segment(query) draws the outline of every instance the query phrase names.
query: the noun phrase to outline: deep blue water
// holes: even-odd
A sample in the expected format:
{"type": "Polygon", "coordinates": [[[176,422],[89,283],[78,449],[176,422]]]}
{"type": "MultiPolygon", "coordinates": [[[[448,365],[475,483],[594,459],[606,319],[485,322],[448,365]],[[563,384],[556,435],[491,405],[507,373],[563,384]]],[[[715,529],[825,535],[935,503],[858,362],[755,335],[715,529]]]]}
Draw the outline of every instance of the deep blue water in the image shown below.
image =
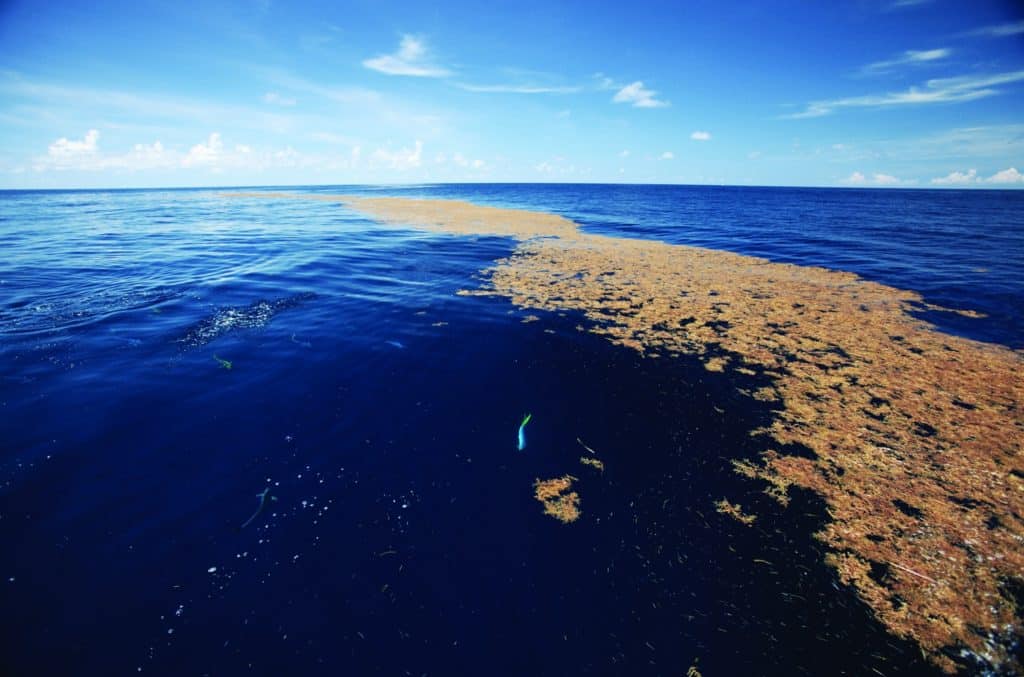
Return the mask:
{"type": "MultiPolygon", "coordinates": [[[[886,635],[852,593],[838,585],[811,536],[823,513],[812,497],[801,496],[783,514],[729,468],[729,460],[761,451],[746,433],[771,415],[735,395],[736,377],[706,372],[691,360],[646,360],[575,329],[579,318],[554,314],[529,324],[504,300],[454,295],[479,284],[478,272],[515,245],[503,238],[463,238],[377,225],[335,203],[292,200],[238,200],[198,190],[0,192],[0,657],[1,674],[483,674],[683,674],[693,664],[706,674],[929,674],[917,648],[886,635]],[[545,517],[531,493],[534,478],[577,475],[584,517],[568,526],[545,517]],[[712,502],[726,496],[765,515],[752,529],[715,514],[712,502]],[[579,465],[579,438],[600,453],[604,474],[579,465]],[[526,451],[515,451],[515,430],[524,412],[532,412],[526,451]],[[244,529],[266,487],[275,499],[244,529]]],[[[823,265],[922,293],[928,302],[985,312],[986,319],[927,313],[945,331],[1024,348],[1024,192],[859,190],[571,185],[449,185],[392,188],[314,187],[288,190],[444,197],[563,213],[591,231],[719,248],[798,264],[823,265]]]]}

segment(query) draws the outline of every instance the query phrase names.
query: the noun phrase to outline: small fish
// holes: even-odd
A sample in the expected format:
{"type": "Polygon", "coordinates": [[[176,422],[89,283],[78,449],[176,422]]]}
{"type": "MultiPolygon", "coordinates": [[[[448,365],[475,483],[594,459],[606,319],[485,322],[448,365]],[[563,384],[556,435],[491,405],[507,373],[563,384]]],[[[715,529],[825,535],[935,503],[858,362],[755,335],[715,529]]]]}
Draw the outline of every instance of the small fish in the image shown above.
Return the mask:
{"type": "Polygon", "coordinates": [[[307,348],[311,348],[311,343],[307,341],[302,341],[295,338],[294,332],[291,336],[291,342],[292,342],[302,347],[307,348]]]}
{"type": "Polygon", "coordinates": [[[521,423],[518,430],[518,450],[521,451],[525,448],[526,444],[525,434],[524,430],[526,425],[530,422],[533,414],[526,414],[521,423]]]}
{"type": "MultiPolygon", "coordinates": [[[[246,522],[239,527],[244,529],[247,526],[262,512],[266,505],[270,489],[270,487],[266,487],[262,493],[256,494],[260,501],[258,508],[246,522]]],[[[273,496],[269,496],[270,500],[276,501],[277,497],[273,496]]]]}
{"type": "Polygon", "coordinates": [[[396,348],[400,349],[404,349],[405,345],[399,341],[395,340],[388,340],[384,342],[396,348]]]}
{"type": "Polygon", "coordinates": [[[214,354],[213,357],[220,365],[222,367],[227,370],[231,370],[233,365],[231,361],[223,359],[214,354]]]}

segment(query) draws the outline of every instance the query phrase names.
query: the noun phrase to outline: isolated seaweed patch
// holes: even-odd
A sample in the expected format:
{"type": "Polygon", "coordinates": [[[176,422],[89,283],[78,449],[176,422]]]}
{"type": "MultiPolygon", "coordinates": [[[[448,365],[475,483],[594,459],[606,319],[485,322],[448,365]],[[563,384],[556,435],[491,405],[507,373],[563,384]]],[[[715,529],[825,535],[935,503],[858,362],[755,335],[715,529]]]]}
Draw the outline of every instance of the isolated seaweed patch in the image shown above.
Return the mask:
{"type": "Polygon", "coordinates": [[[728,516],[745,525],[750,526],[756,521],[756,516],[744,513],[740,505],[732,503],[725,498],[715,502],[716,511],[721,514],[728,516]]]}
{"type": "Polygon", "coordinates": [[[576,521],[580,516],[580,498],[577,492],[571,490],[573,482],[578,478],[570,475],[565,475],[561,477],[544,480],[537,479],[534,484],[534,497],[544,505],[544,513],[564,523],[570,523],[576,521]]]}

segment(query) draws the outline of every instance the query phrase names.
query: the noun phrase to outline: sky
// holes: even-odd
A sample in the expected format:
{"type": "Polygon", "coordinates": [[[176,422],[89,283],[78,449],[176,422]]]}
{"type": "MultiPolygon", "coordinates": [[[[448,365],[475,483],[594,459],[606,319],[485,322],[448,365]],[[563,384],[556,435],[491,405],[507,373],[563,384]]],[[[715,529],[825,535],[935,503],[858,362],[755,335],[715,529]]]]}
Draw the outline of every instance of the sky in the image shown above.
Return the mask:
{"type": "Polygon", "coordinates": [[[0,0],[0,188],[54,188],[486,182],[583,182],[946,188],[1024,188],[1024,4],[1006,1],[927,0],[614,2],[530,0],[475,2],[294,1],[110,2],[0,0]]]}

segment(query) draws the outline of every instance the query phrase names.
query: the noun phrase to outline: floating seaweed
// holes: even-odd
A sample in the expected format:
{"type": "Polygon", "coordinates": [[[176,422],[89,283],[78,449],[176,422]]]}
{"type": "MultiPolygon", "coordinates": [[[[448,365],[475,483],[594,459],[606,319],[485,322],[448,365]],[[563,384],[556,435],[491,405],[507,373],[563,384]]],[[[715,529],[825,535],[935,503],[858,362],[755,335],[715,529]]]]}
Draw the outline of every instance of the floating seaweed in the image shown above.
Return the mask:
{"type": "Polygon", "coordinates": [[[726,515],[745,525],[750,526],[756,521],[756,516],[744,513],[741,506],[733,503],[723,498],[715,503],[717,513],[726,515]]]}
{"type": "Polygon", "coordinates": [[[233,367],[233,363],[231,361],[221,358],[214,353],[213,357],[219,364],[223,368],[230,371],[233,367]]]}
{"type": "Polygon", "coordinates": [[[584,456],[585,457],[580,457],[579,462],[584,465],[590,466],[603,473],[604,469],[604,463],[598,459],[584,456]]]}
{"type": "Polygon", "coordinates": [[[545,480],[536,479],[534,485],[534,497],[544,505],[544,513],[564,523],[570,523],[576,521],[580,516],[580,498],[577,492],[571,491],[572,483],[578,479],[570,475],[565,475],[561,477],[545,480]]]}

